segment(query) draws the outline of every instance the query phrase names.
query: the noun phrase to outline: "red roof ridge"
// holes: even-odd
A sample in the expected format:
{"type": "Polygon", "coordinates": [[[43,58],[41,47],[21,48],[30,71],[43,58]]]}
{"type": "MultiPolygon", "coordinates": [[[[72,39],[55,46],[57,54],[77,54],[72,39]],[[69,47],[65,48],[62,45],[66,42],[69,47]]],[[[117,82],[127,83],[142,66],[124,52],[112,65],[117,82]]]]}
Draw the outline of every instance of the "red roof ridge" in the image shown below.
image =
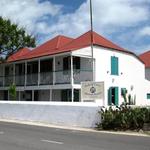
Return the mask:
{"type": "Polygon", "coordinates": [[[26,47],[22,48],[21,48],[17,51],[8,57],[7,62],[16,61],[17,59],[22,57],[26,55],[30,52],[30,49],[26,47]]]}
{"type": "Polygon", "coordinates": [[[60,40],[63,36],[63,38],[72,39],[73,41],[73,38],[62,35],[58,35],[52,38],[53,39],[48,40],[42,44],[36,47],[33,51],[42,46],[45,45],[50,42],[56,39],[57,40],[56,44],[57,42],[56,47],[57,49],[59,45],[58,44],[58,39],[60,44],[60,40]]]}
{"type": "Polygon", "coordinates": [[[98,45],[103,47],[110,48],[126,52],[131,53],[133,52],[128,51],[123,48],[122,48],[116,44],[115,44],[109,40],[100,35],[94,31],[89,30],[89,31],[83,34],[76,38],[72,41],[62,47],[63,49],[67,48],[66,49],[68,48],[68,50],[74,50],[79,48],[83,48],[87,46],[91,45],[91,38],[90,40],[91,35],[88,35],[92,33],[93,35],[93,43],[94,45],[98,45]],[[81,41],[77,42],[77,41],[81,39],[81,41]],[[84,42],[82,41],[83,39],[84,41],[84,42]]]}
{"type": "Polygon", "coordinates": [[[61,41],[62,38],[68,38],[73,40],[74,39],[63,35],[59,35],[58,34],[57,39],[56,49],[60,48],[59,45],[61,41]]]}
{"type": "MultiPolygon", "coordinates": [[[[119,50],[125,50],[125,49],[112,42],[112,41],[107,38],[107,39],[103,36],[99,34],[94,31],[93,32],[95,35],[100,37],[105,40],[109,42],[115,46],[119,48],[119,50]]],[[[95,42],[95,38],[93,36],[93,42],[95,42]]],[[[109,46],[109,48],[110,48],[110,47],[109,46]]],[[[115,49],[116,49],[116,48],[115,47],[115,49]]]]}

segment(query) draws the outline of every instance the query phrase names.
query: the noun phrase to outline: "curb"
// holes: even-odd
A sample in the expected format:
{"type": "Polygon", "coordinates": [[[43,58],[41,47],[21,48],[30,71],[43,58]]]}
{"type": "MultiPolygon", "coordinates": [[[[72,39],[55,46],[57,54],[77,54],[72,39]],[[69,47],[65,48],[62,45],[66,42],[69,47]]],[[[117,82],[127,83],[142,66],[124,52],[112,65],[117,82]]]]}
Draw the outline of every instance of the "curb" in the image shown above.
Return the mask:
{"type": "Polygon", "coordinates": [[[14,123],[28,125],[35,126],[44,127],[55,128],[67,130],[72,130],[79,131],[88,132],[108,134],[121,135],[133,136],[144,137],[150,137],[150,135],[149,135],[145,133],[129,132],[112,131],[97,130],[92,128],[85,128],[75,127],[61,126],[49,124],[39,122],[23,121],[18,120],[14,120],[0,119],[0,122],[14,123]]]}

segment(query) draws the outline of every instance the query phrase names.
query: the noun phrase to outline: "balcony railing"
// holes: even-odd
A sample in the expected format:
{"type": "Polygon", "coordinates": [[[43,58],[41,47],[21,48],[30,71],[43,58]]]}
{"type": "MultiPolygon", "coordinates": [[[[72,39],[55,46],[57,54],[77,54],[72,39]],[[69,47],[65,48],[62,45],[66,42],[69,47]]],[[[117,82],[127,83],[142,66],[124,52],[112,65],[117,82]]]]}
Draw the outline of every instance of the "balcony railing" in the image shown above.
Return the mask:
{"type": "Polygon", "coordinates": [[[25,75],[24,74],[22,75],[16,75],[15,78],[15,84],[18,86],[24,86],[25,82],[25,75]]]}
{"type": "Polygon", "coordinates": [[[9,76],[5,76],[5,86],[11,86],[9,85],[13,84],[13,77],[15,76],[11,75],[7,75],[9,76]]]}
{"type": "Polygon", "coordinates": [[[0,87],[4,86],[3,85],[4,76],[3,78],[3,76],[0,76],[0,87]]]}
{"type": "MultiPolygon", "coordinates": [[[[71,70],[64,70],[66,71],[60,70],[62,71],[48,72],[41,72],[39,75],[38,73],[32,74],[28,74],[27,73],[26,78],[24,74],[22,75],[17,75],[15,76],[11,75],[3,77],[4,76],[0,76],[0,87],[2,87],[4,82],[4,86],[10,86],[14,81],[17,87],[18,86],[25,86],[25,77],[26,79],[26,86],[38,85],[52,85],[53,83],[56,84],[71,84],[71,70]]],[[[79,84],[84,81],[92,81],[92,74],[93,76],[92,70],[88,70],[74,69],[73,72],[73,78],[74,84],[79,84]]]]}
{"type": "Polygon", "coordinates": [[[93,75],[92,70],[88,70],[74,69],[73,74],[74,82],[75,84],[79,84],[84,81],[92,81],[92,77],[93,75]]]}
{"type": "Polygon", "coordinates": [[[71,82],[71,70],[67,70],[63,71],[55,71],[55,84],[70,84],[71,82]]]}
{"type": "Polygon", "coordinates": [[[26,85],[30,86],[34,85],[38,85],[38,73],[33,73],[35,74],[27,74],[26,76],[27,78],[26,85]]]}
{"type": "Polygon", "coordinates": [[[40,75],[40,85],[49,85],[53,84],[53,72],[41,72],[40,75]]]}

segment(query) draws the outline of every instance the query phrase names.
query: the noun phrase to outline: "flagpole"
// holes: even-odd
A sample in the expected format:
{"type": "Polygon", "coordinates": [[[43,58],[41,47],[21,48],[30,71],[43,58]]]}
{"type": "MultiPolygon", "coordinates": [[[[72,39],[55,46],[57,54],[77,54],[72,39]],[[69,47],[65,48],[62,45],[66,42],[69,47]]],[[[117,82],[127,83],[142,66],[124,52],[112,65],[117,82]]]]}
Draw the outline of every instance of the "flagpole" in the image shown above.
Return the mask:
{"type": "Polygon", "coordinates": [[[93,17],[92,4],[92,0],[90,0],[90,21],[91,35],[91,47],[92,61],[92,67],[93,71],[92,69],[93,82],[95,79],[95,78],[94,75],[95,77],[94,68],[95,68],[94,63],[93,48],[93,17]]]}

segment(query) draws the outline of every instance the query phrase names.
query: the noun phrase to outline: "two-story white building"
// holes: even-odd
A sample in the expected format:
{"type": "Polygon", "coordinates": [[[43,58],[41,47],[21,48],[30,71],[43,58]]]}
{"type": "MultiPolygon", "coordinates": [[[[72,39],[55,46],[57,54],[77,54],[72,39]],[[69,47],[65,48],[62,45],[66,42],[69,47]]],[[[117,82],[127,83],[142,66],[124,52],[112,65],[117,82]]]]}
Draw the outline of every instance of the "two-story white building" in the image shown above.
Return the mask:
{"type": "Polygon", "coordinates": [[[8,58],[7,62],[0,64],[0,100],[10,100],[12,99],[9,93],[9,87],[13,82],[16,86],[17,94],[17,100],[22,101],[57,101],[78,102],[82,101],[81,98],[81,82],[88,81],[104,82],[104,99],[95,101],[100,105],[104,105],[106,106],[111,104],[118,105],[122,103],[123,99],[122,94],[124,90],[129,94],[131,94],[132,98],[136,100],[136,105],[143,105],[147,104],[147,95],[150,91],[150,83],[145,80],[145,65],[135,54],[120,47],[96,33],[90,31],[74,39],[69,37],[62,36],[58,36],[52,39],[32,50],[27,49],[29,48],[24,48],[20,50],[8,58]],[[93,53],[91,50],[91,33],[93,36],[93,53]]]}

